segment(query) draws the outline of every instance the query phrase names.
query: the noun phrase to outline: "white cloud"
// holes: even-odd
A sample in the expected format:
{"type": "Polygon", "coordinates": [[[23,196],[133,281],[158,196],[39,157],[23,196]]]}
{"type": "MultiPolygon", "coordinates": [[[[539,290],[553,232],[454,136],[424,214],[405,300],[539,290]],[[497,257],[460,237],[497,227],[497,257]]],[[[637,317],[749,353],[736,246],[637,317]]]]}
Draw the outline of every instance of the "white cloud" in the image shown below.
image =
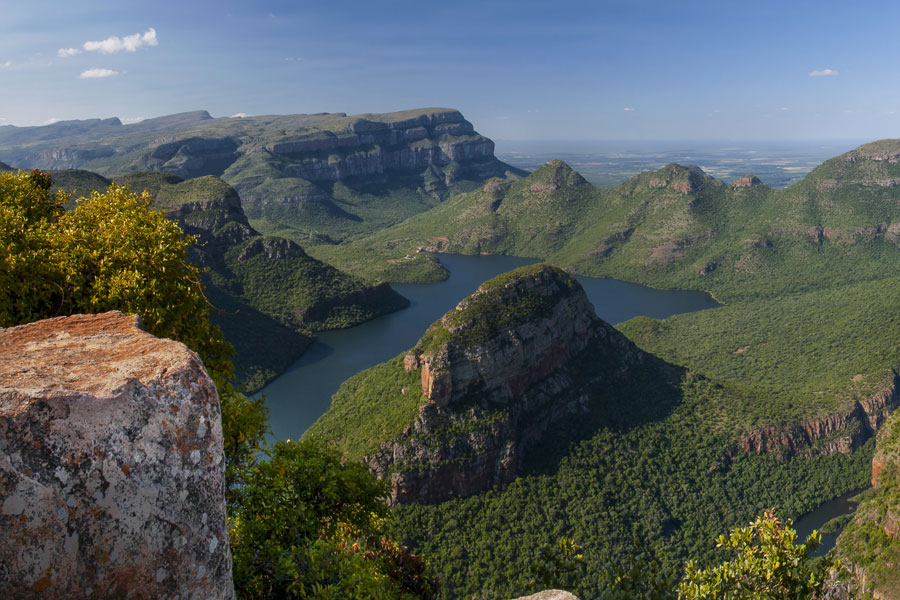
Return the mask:
{"type": "Polygon", "coordinates": [[[850,114],[854,113],[854,110],[850,109],[845,109],[844,108],[843,113],[848,114],[850,114]]]}
{"type": "Polygon", "coordinates": [[[284,60],[290,62],[296,62],[303,61],[306,59],[303,57],[285,57],[284,60]]]}
{"type": "Polygon", "coordinates": [[[50,125],[58,122],[64,119],[53,117],[48,119],[43,122],[43,125],[50,125]]]}
{"type": "Polygon", "coordinates": [[[11,67],[13,63],[12,62],[11,60],[6,60],[6,61],[1,64],[3,65],[0,65],[0,68],[6,69],[11,67]]]}
{"type": "Polygon", "coordinates": [[[635,110],[634,108],[630,107],[625,107],[623,110],[626,112],[634,112],[635,110]]]}
{"type": "Polygon", "coordinates": [[[57,56],[61,58],[65,58],[80,54],[83,52],[81,49],[75,48],[60,48],[57,52],[57,56]]]}
{"type": "Polygon", "coordinates": [[[88,41],[83,44],[84,50],[90,52],[97,51],[106,54],[110,54],[123,51],[132,52],[143,46],[158,46],[157,34],[156,30],[152,27],[142,34],[138,33],[121,38],[117,36],[113,36],[101,41],[88,41]]]}
{"type": "Polygon", "coordinates": [[[245,118],[251,116],[248,114],[243,112],[239,112],[231,116],[231,118],[245,118]]]}
{"type": "Polygon", "coordinates": [[[839,71],[828,68],[821,70],[814,70],[809,73],[809,76],[814,77],[831,76],[835,76],[839,74],[839,71]]]}
{"type": "Polygon", "coordinates": [[[106,78],[114,76],[119,74],[119,72],[110,69],[100,68],[94,68],[82,72],[79,76],[80,79],[89,79],[106,78]]]}
{"type": "Polygon", "coordinates": [[[120,118],[120,121],[124,124],[132,124],[140,122],[146,119],[145,117],[128,117],[124,118],[120,118]]]}
{"type": "Polygon", "coordinates": [[[784,107],[784,106],[777,109],[780,111],[788,111],[791,109],[788,107],[784,107]]]}

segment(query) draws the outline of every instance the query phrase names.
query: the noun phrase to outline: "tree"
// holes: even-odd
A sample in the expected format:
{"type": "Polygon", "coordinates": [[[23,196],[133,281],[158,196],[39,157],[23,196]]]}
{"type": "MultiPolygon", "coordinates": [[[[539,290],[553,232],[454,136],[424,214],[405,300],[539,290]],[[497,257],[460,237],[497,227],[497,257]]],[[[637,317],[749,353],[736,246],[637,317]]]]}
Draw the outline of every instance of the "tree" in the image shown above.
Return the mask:
{"type": "Polygon", "coordinates": [[[151,199],[147,193],[138,195],[113,184],[105,194],[93,193],[90,198],[80,198],[74,210],[66,213],[62,208],[68,196],[50,193],[51,179],[45,172],[0,174],[0,326],[6,327],[62,315],[116,310],[141,316],[143,329],[155,335],[179,340],[197,352],[219,386],[231,379],[233,350],[218,328],[209,322],[210,306],[203,294],[199,269],[187,261],[187,251],[194,238],[185,236],[177,224],[151,208],[151,199]]]}
{"type": "Polygon", "coordinates": [[[260,462],[251,469],[239,494],[231,526],[231,537],[236,591],[241,598],[433,598],[437,590],[435,582],[426,576],[423,561],[383,535],[385,520],[390,511],[385,501],[388,492],[386,483],[378,480],[359,462],[343,462],[337,452],[324,449],[309,441],[275,443],[269,460],[260,462]]]}
{"type": "Polygon", "coordinates": [[[714,567],[699,569],[692,560],[687,563],[685,576],[679,586],[679,598],[685,600],[715,599],[720,600],[802,600],[813,598],[822,589],[830,569],[837,564],[830,557],[813,566],[808,563],[809,554],[820,544],[820,534],[815,530],[803,544],[795,544],[796,532],[791,527],[791,522],[784,523],[775,516],[774,510],[768,510],[747,527],[734,529],[730,535],[718,537],[717,546],[735,555],[732,559],[714,567]]]}

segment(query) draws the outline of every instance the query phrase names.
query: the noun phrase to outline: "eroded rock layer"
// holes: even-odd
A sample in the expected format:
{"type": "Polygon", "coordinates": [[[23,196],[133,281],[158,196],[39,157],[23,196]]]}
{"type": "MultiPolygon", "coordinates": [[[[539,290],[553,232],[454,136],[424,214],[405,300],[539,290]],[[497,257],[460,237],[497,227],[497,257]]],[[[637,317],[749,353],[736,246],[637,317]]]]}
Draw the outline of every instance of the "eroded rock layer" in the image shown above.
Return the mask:
{"type": "Polygon", "coordinates": [[[215,387],[196,354],[181,344],[142,332],[137,317],[113,312],[100,315],[61,317],[0,331],[0,553],[0,596],[7,598],[233,598],[230,551],[225,517],[223,444],[219,403],[215,387]]]}
{"type": "Polygon", "coordinates": [[[419,370],[423,403],[414,422],[398,438],[383,444],[378,452],[366,459],[370,467],[381,477],[390,478],[395,503],[440,501],[455,496],[466,496],[515,479],[527,451],[538,443],[550,426],[564,418],[587,410],[597,386],[618,385],[643,358],[643,354],[616,330],[598,318],[580,285],[570,276],[555,267],[540,265],[520,269],[489,281],[433,325],[403,361],[406,371],[419,370]]]}

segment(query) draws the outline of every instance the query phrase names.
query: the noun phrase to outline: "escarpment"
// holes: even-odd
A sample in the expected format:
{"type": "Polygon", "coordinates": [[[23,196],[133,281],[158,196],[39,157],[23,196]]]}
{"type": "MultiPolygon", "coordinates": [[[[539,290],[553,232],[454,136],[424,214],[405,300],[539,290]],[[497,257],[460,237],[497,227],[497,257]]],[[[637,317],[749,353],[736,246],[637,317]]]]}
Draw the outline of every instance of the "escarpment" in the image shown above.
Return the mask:
{"type": "MultiPolygon", "coordinates": [[[[391,369],[402,369],[413,384],[400,391],[400,398],[419,398],[417,407],[398,435],[373,446],[363,459],[378,476],[391,481],[393,503],[436,502],[458,496],[466,496],[512,480],[521,472],[524,459],[556,422],[587,411],[595,400],[596,389],[620,385],[644,359],[644,355],[623,336],[598,318],[578,282],[562,271],[546,264],[519,269],[490,280],[429,328],[417,345],[400,361],[389,363],[391,369]]],[[[309,432],[314,436],[326,436],[337,414],[323,416],[309,432]]]]}
{"type": "Polygon", "coordinates": [[[180,343],[155,337],[140,330],[137,317],[111,313],[55,318],[0,331],[0,538],[0,593],[5,598],[172,597],[232,598],[233,590],[224,494],[224,456],[220,406],[215,387],[196,354],[180,343]]]}
{"type": "Polygon", "coordinates": [[[855,450],[876,433],[890,415],[900,404],[900,376],[894,371],[889,383],[881,390],[865,399],[856,401],[847,410],[830,414],[821,418],[804,422],[796,426],[784,428],[766,427],[755,429],[741,437],[739,445],[742,452],[760,454],[770,452],[782,451],[790,455],[849,453],[855,450]]]}
{"type": "Polygon", "coordinates": [[[894,414],[885,424],[878,433],[875,453],[872,464],[872,479],[873,489],[857,509],[853,520],[845,529],[837,540],[836,553],[848,570],[832,580],[832,587],[845,595],[835,594],[839,598],[877,598],[881,600],[897,600],[900,596],[900,571],[896,568],[900,560],[900,414],[894,414]]]}

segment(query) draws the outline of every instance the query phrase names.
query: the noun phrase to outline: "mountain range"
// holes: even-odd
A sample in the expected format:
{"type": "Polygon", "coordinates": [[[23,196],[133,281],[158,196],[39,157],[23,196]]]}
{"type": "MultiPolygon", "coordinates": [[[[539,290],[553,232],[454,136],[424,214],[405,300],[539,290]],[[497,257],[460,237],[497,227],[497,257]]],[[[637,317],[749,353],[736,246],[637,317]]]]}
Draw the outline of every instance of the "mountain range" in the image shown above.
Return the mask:
{"type": "Polygon", "coordinates": [[[529,175],[494,159],[492,142],[477,133],[457,110],[423,109],[383,115],[326,114],[215,119],[200,111],[123,125],[117,119],[65,122],[39,128],[0,128],[0,159],[16,168],[51,168],[57,187],[84,193],[116,182],[149,192],[155,205],[199,238],[191,259],[206,267],[210,300],[224,310],[219,322],[237,347],[240,372],[258,385],[291,364],[316,330],[351,325],[404,304],[385,282],[434,281],[448,276],[434,252],[528,256],[548,261],[489,281],[430,327],[410,351],[349,379],[307,436],[334,445],[391,482],[398,532],[416,551],[434,556],[448,596],[511,595],[535,548],[569,535],[586,547],[582,596],[599,593],[604,564],[643,554],[677,569],[688,556],[713,561],[711,539],[772,506],[794,518],[829,499],[877,481],[837,544],[857,581],[884,598],[897,598],[898,416],[889,417],[900,401],[897,340],[900,335],[900,140],[881,140],[828,160],[789,188],[773,190],[751,174],[723,183],[694,166],[671,165],[637,175],[615,188],[598,190],[562,161],[552,160],[529,175]],[[615,277],[659,287],[709,290],[724,307],[658,320],[640,317],[614,327],[599,320],[571,274],[615,277]]]}

